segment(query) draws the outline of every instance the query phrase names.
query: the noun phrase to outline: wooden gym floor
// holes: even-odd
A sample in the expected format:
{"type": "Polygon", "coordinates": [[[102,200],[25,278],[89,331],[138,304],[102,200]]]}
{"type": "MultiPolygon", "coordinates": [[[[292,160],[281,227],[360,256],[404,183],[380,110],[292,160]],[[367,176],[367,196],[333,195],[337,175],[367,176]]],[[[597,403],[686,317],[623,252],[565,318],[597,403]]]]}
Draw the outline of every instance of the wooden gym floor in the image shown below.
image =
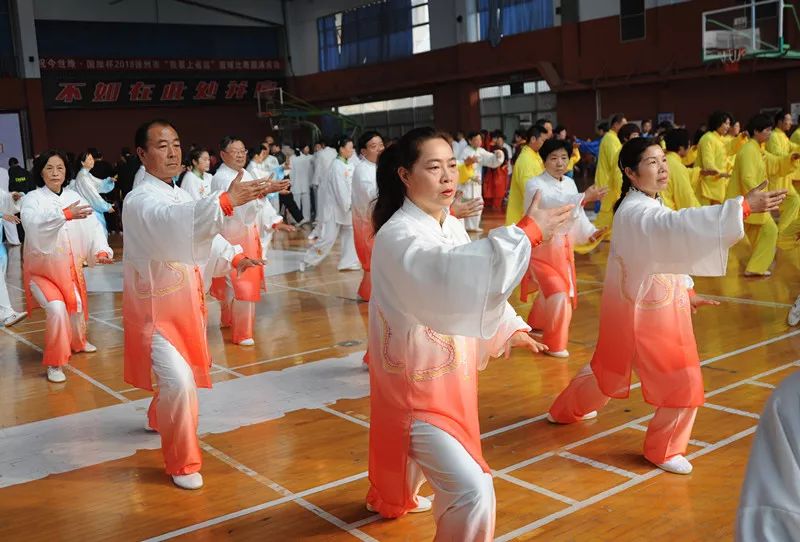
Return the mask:
{"type": "MultiPolygon", "coordinates": [[[[366,333],[367,304],[355,301],[360,272],[336,272],[337,250],[316,270],[270,277],[270,290],[258,306],[256,346],[248,349],[224,343],[230,332],[218,330],[218,305],[210,300],[209,340],[214,360],[215,389],[200,396],[205,488],[192,493],[175,488],[163,471],[158,438],[142,430],[149,394],[132,388],[123,381],[121,293],[90,294],[90,338],[101,351],[74,356],[66,384],[47,383],[40,361],[44,324],[41,309],[12,329],[0,329],[0,540],[321,540],[430,541],[435,528],[430,512],[385,522],[364,509],[369,418],[368,377],[359,366],[366,333]]],[[[702,541],[731,539],[739,491],[758,417],[773,388],[800,365],[800,330],[785,325],[786,312],[799,290],[800,251],[779,252],[775,275],[767,280],[742,278],[746,245],[733,249],[727,276],[721,279],[696,279],[697,292],[718,296],[723,306],[705,308],[694,318],[708,401],[699,412],[689,453],[696,470],[688,477],[670,475],[653,468],[640,457],[645,427],[652,411],[635,388],[627,401],[612,401],[596,420],[568,426],[550,426],[543,417],[553,398],[590,358],[598,329],[598,313],[608,244],[589,256],[577,256],[580,302],[573,320],[568,361],[517,352],[510,360],[494,360],[480,378],[480,411],[484,454],[495,472],[497,503],[497,540],[665,540],[702,541]]],[[[19,249],[12,249],[8,277],[13,303],[21,307],[19,249]]],[[[306,246],[300,234],[276,236],[272,248],[299,251],[306,246]]],[[[499,213],[486,213],[483,227],[500,224],[499,213]]],[[[525,317],[531,303],[521,305],[516,294],[511,301],[525,317]]]]}

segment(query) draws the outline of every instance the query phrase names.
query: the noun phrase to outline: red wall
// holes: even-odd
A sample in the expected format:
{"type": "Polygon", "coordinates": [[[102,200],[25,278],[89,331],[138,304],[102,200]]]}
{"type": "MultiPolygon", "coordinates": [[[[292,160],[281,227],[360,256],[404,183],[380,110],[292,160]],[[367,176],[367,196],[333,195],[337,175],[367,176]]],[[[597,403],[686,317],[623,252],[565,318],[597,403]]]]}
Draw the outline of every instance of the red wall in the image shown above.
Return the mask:
{"type": "MultiPolygon", "coordinates": [[[[610,17],[507,37],[494,49],[486,42],[463,44],[386,64],[329,72],[294,78],[290,83],[293,92],[306,100],[323,105],[335,105],[429,93],[434,94],[434,114],[438,127],[449,130],[475,128],[480,116],[474,101],[475,92],[482,86],[541,77],[545,77],[558,95],[558,120],[579,135],[592,135],[598,115],[595,92],[599,93],[600,118],[622,110],[630,119],[655,118],[659,112],[673,112],[678,123],[686,123],[692,131],[716,108],[730,109],[736,116],[745,118],[765,107],[787,107],[790,102],[800,102],[800,61],[762,59],[742,62],[740,75],[724,74],[721,64],[702,65],[701,16],[703,11],[734,5],[731,0],[694,0],[647,11],[646,39],[625,43],[619,41],[619,17],[610,17]],[[550,63],[555,70],[556,79],[549,75],[541,63],[550,63]]],[[[790,22],[786,24],[789,42],[800,50],[800,38],[790,22]]]]}
{"type": "Polygon", "coordinates": [[[220,138],[229,134],[243,138],[246,145],[254,145],[262,140],[270,131],[266,122],[256,118],[256,104],[173,108],[152,108],[89,110],[50,110],[46,112],[50,146],[62,148],[76,153],[89,147],[97,147],[109,161],[116,161],[122,146],[134,149],[133,139],[136,128],[142,123],[154,118],[164,117],[175,125],[185,146],[194,143],[216,149],[220,138]]]}

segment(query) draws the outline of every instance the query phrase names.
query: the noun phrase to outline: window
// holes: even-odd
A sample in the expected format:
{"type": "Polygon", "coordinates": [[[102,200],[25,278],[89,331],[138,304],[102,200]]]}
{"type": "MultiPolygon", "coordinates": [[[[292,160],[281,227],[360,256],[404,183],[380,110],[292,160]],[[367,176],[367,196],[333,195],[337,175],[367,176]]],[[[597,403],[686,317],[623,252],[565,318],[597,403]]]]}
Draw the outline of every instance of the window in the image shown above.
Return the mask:
{"type": "Polygon", "coordinates": [[[342,106],[338,107],[338,112],[343,115],[350,116],[362,114],[407,109],[411,109],[425,107],[429,107],[433,105],[433,95],[420,95],[422,96],[411,97],[358,104],[342,106]]]}
{"type": "Polygon", "coordinates": [[[429,19],[428,0],[411,0],[412,10],[412,28],[413,54],[416,54],[430,51],[430,28],[429,19]]]}
{"type": "Polygon", "coordinates": [[[398,137],[414,127],[434,125],[433,110],[433,95],[428,95],[417,96],[358,104],[342,106],[338,107],[338,112],[356,121],[365,129],[376,129],[386,137],[398,137]]]}
{"type": "Polygon", "coordinates": [[[620,0],[620,40],[624,42],[644,39],[646,34],[646,20],[644,0],[620,0]]]}
{"type": "Polygon", "coordinates": [[[553,0],[477,0],[479,35],[481,40],[488,39],[494,43],[504,36],[533,31],[554,26],[554,13],[553,0]]]}
{"type": "Polygon", "coordinates": [[[319,62],[320,72],[394,60],[430,50],[430,32],[428,0],[379,0],[350,10],[335,13],[318,19],[319,53],[319,62]]]}

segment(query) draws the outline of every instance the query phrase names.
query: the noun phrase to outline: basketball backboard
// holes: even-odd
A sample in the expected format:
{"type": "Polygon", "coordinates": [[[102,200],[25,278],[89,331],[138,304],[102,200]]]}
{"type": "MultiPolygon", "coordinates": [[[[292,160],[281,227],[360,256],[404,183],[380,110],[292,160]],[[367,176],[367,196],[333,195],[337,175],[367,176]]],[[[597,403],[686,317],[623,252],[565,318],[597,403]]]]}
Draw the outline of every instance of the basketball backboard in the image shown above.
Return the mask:
{"type": "Polygon", "coordinates": [[[784,39],[784,25],[791,19],[791,24],[796,24],[797,18],[793,5],[782,0],[747,1],[740,5],[708,11],[702,14],[702,53],[704,62],[740,60],[749,57],[774,57],[785,56],[792,51],[784,39]]]}

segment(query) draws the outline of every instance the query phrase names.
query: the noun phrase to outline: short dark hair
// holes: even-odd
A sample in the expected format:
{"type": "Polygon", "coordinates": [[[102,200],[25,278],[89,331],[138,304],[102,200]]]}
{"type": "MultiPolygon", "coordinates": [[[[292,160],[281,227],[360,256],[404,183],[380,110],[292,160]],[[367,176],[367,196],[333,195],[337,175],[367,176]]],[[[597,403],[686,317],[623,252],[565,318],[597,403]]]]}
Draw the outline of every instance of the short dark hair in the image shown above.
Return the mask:
{"type": "Polygon", "coordinates": [[[154,126],[170,127],[177,132],[175,126],[167,120],[162,118],[157,118],[144,123],[138,127],[135,133],[134,140],[135,147],[145,149],[147,148],[148,137],[149,129],[154,126]]]}
{"type": "Polygon", "coordinates": [[[477,136],[481,135],[482,137],[482,133],[479,131],[469,131],[466,136],[467,141],[471,140],[472,139],[477,136]]]}
{"type": "Polygon", "coordinates": [[[727,119],[731,124],[733,124],[734,120],[732,115],[725,111],[721,111],[717,110],[719,111],[715,111],[709,116],[707,129],[711,131],[715,131],[724,124],[727,119]]]}
{"type": "Polygon", "coordinates": [[[776,126],[783,121],[786,115],[789,114],[786,110],[782,109],[781,110],[777,112],[774,116],[774,125],[776,126]]]}
{"type": "Polygon", "coordinates": [[[607,122],[604,121],[599,123],[598,122],[597,129],[600,130],[606,133],[609,129],[609,125],[607,122]]]}
{"type": "Polygon", "coordinates": [[[665,145],[668,151],[677,152],[682,147],[689,149],[689,134],[687,130],[682,128],[675,128],[667,131],[664,136],[665,145]]]}
{"type": "Polygon", "coordinates": [[[528,142],[530,142],[534,139],[539,138],[545,131],[542,126],[535,124],[528,129],[525,137],[528,142]]]}
{"type": "Polygon", "coordinates": [[[42,176],[42,171],[51,157],[58,156],[64,164],[65,168],[65,185],[72,177],[68,159],[66,155],[63,151],[54,149],[48,149],[39,154],[34,161],[33,167],[31,175],[37,187],[41,187],[46,185],[42,176]]]}
{"type": "Polygon", "coordinates": [[[752,117],[748,122],[746,129],[750,136],[753,137],[756,132],[760,132],[772,127],[773,125],[768,115],[761,113],[752,117]]]}
{"type": "Polygon", "coordinates": [[[18,165],[19,163],[18,159],[15,157],[11,157],[10,159],[9,157],[8,163],[9,167],[12,167],[18,165]]]}
{"type": "Polygon", "coordinates": [[[572,150],[572,146],[567,140],[559,140],[554,138],[546,140],[538,152],[544,162],[550,154],[558,150],[564,150],[569,158],[572,150]]]}
{"type": "Polygon", "coordinates": [[[367,148],[369,141],[375,137],[379,137],[383,140],[383,136],[377,131],[373,130],[367,130],[359,137],[358,142],[358,150],[367,148]]]}
{"type": "Polygon", "coordinates": [[[244,143],[242,139],[236,136],[230,135],[226,135],[220,140],[219,147],[219,151],[224,151],[233,143],[237,141],[244,143]]]}
{"type": "Polygon", "coordinates": [[[632,134],[637,133],[641,135],[641,128],[637,124],[633,123],[627,123],[621,127],[618,133],[619,140],[623,143],[631,138],[632,134]]]}
{"type": "Polygon", "coordinates": [[[620,122],[625,118],[625,114],[623,113],[613,113],[609,118],[608,122],[608,126],[609,128],[615,124],[619,123],[620,122]]]}

